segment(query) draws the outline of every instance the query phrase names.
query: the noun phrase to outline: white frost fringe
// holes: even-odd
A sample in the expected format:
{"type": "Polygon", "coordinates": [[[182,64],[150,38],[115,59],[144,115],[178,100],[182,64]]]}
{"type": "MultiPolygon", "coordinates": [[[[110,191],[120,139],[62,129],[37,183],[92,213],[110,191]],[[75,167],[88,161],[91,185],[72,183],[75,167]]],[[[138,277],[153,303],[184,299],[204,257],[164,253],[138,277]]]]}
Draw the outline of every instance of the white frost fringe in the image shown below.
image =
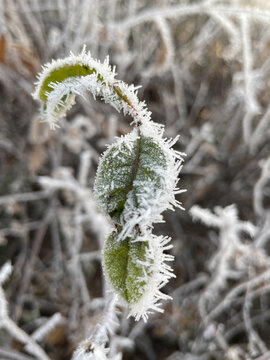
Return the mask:
{"type": "Polygon", "coordinates": [[[170,249],[174,246],[167,244],[172,240],[168,237],[156,236],[150,233],[146,234],[142,237],[137,237],[135,241],[145,241],[149,244],[146,253],[146,260],[143,262],[138,260],[138,264],[145,270],[144,273],[145,275],[143,279],[141,278],[138,279],[139,282],[143,280],[147,282],[142,291],[143,294],[139,301],[133,304],[129,304],[130,310],[129,317],[133,315],[137,322],[141,317],[146,322],[149,315],[155,311],[162,313],[165,311],[160,308],[160,300],[167,300],[172,298],[159,290],[168,283],[169,279],[175,276],[171,267],[164,262],[166,262],[175,260],[173,256],[163,252],[170,249]],[[148,278],[146,271],[151,273],[148,278]]]}

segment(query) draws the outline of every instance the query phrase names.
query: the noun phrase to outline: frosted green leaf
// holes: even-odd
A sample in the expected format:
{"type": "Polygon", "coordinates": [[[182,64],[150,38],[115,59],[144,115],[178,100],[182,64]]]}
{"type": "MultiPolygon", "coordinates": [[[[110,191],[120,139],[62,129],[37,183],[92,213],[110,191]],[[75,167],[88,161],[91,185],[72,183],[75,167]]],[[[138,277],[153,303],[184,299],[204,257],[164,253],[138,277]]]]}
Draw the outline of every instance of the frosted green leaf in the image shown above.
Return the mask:
{"type": "Polygon", "coordinates": [[[73,54],[63,59],[59,59],[45,65],[39,77],[33,97],[41,102],[41,120],[49,123],[52,130],[58,127],[58,122],[74,104],[76,95],[84,96],[86,92],[90,92],[95,98],[99,97],[105,102],[110,104],[117,110],[132,117],[135,128],[131,133],[117,140],[105,153],[99,165],[95,182],[95,195],[100,206],[106,214],[110,216],[117,231],[110,235],[105,243],[103,261],[107,276],[115,290],[129,305],[131,315],[137,320],[142,318],[146,321],[151,310],[160,311],[160,300],[170,298],[159,290],[173,276],[171,268],[165,263],[172,260],[172,256],[163,253],[170,248],[168,237],[156,236],[152,234],[153,224],[163,221],[162,213],[166,210],[182,206],[175,198],[175,194],[180,191],[177,187],[177,182],[182,160],[181,154],[173,150],[172,146],[177,139],[163,140],[164,126],[152,122],[151,115],[145,104],[138,99],[137,88],[133,85],[129,86],[116,78],[115,68],[110,67],[108,57],[103,63],[93,59],[90,53],[84,48],[78,56],[73,54]]]}
{"type": "Polygon", "coordinates": [[[95,190],[98,201],[100,205],[107,214],[110,215],[114,222],[121,224],[121,215],[124,209],[128,197],[132,197],[134,203],[136,208],[140,208],[141,204],[139,195],[147,188],[151,191],[153,197],[156,190],[162,188],[162,179],[161,170],[166,169],[166,158],[160,146],[150,137],[141,136],[140,138],[133,140],[133,143],[128,145],[124,142],[120,145],[113,145],[105,154],[99,166],[95,183],[95,190]]]}
{"type": "MultiPolygon", "coordinates": [[[[47,95],[53,90],[50,86],[51,83],[59,83],[71,77],[78,76],[85,76],[90,75],[97,72],[94,68],[90,68],[89,65],[85,64],[65,64],[65,65],[55,69],[51,71],[44,81],[43,82],[39,92],[39,98],[45,102],[47,101],[47,95]]],[[[99,74],[98,76],[100,81],[104,81],[103,80],[99,74]]]]}
{"type": "Polygon", "coordinates": [[[138,302],[139,298],[143,295],[144,286],[146,285],[146,275],[142,266],[138,261],[146,262],[146,250],[148,246],[148,242],[135,242],[128,238],[121,241],[117,241],[116,234],[111,234],[105,243],[104,250],[104,263],[106,272],[115,290],[124,300],[130,304],[138,302]]]}

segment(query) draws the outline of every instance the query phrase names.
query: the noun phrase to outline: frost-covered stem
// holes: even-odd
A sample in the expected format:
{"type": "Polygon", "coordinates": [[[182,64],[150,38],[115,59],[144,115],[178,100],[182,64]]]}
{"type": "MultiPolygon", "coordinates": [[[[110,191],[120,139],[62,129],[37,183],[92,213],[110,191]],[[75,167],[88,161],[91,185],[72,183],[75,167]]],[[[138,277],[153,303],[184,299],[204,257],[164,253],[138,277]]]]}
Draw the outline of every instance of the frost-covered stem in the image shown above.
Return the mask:
{"type": "Polygon", "coordinates": [[[242,275],[238,270],[232,271],[230,264],[236,252],[244,253],[248,255],[252,250],[248,245],[242,244],[239,238],[239,234],[242,230],[252,236],[256,231],[256,227],[251,224],[251,223],[238,220],[236,207],[232,206],[229,206],[223,209],[218,207],[214,209],[216,214],[214,214],[207,209],[203,209],[197,206],[193,206],[190,211],[195,220],[197,219],[210,226],[218,227],[220,231],[220,246],[218,250],[211,260],[210,268],[214,274],[211,280],[200,299],[199,303],[199,307],[202,317],[208,321],[209,319],[207,304],[213,302],[213,298],[218,294],[219,290],[225,286],[227,280],[231,278],[237,278],[242,275]]]}
{"type": "Polygon", "coordinates": [[[136,148],[135,159],[132,171],[131,181],[130,184],[130,190],[132,190],[133,186],[133,184],[137,176],[138,169],[139,167],[140,149],[141,139],[141,135],[140,124],[136,124],[137,137],[136,144],[136,148]]]}
{"type": "MultiPolygon", "coordinates": [[[[112,88],[119,97],[133,110],[134,114],[134,122],[133,120],[132,124],[139,128],[140,124],[141,126],[141,121],[137,119],[138,115],[139,115],[139,111],[137,110],[135,105],[133,105],[131,101],[121,92],[118,87],[113,85],[113,84],[108,83],[108,86],[112,88]]],[[[138,131],[139,133],[139,130],[138,131]]]]}
{"type": "Polygon", "coordinates": [[[191,128],[190,132],[192,137],[187,147],[186,151],[190,158],[189,163],[184,167],[186,168],[182,171],[194,171],[198,168],[199,162],[200,157],[204,156],[205,151],[204,148],[206,143],[211,143],[214,141],[213,132],[213,128],[210,123],[206,123],[200,128],[191,128]]]}
{"type": "Polygon", "coordinates": [[[164,45],[166,48],[165,52],[166,54],[166,58],[162,65],[158,67],[158,72],[166,71],[169,68],[171,68],[174,81],[175,92],[178,111],[180,116],[180,120],[182,124],[185,122],[187,114],[187,107],[184,90],[183,89],[183,83],[179,67],[175,65],[174,56],[175,58],[175,51],[173,39],[170,28],[166,20],[162,16],[157,16],[155,19],[156,24],[157,24],[163,40],[164,45]]]}
{"type": "MultiPolygon", "coordinates": [[[[68,236],[68,233],[66,237],[66,243],[67,241],[69,255],[71,259],[68,265],[69,270],[71,275],[73,279],[72,283],[72,287],[74,292],[74,297],[75,295],[74,301],[77,301],[77,293],[79,290],[80,297],[83,305],[84,315],[84,320],[85,318],[84,324],[86,327],[87,319],[87,311],[90,305],[91,301],[88,289],[87,284],[83,271],[79,257],[79,252],[81,247],[82,237],[82,230],[81,223],[77,222],[75,225],[74,233],[74,237],[68,236]]],[[[77,202],[74,213],[75,217],[79,215],[81,208],[81,203],[77,202]]],[[[62,226],[66,226],[63,223],[62,226]]]]}
{"type": "Polygon", "coordinates": [[[270,11],[265,9],[260,9],[256,7],[248,6],[244,7],[240,7],[228,5],[207,5],[207,2],[204,1],[199,3],[199,2],[188,5],[183,4],[177,5],[173,5],[166,7],[159,8],[155,7],[149,8],[124,20],[116,22],[111,25],[122,30],[130,28],[145,22],[151,21],[158,16],[169,19],[178,17],[183,16],[191,16],[201,14],[217,13],[218,14],[226,14],[230,16],[237,16],[241,15],[248,16],[251,18],[259,18],[263,21],[268,22],[270,17],[270,11]]]}
{"type": "Polygon", "coordinates": [[[32,354],[37,358],[41,360],[50,360],[50,359],[41,347],[26,333],[21,329],[8,317],[4,319],[0,325],[1,327],[7,331],[10,335],[14,337],[20,342],[24,344],[27,351],[28,352],[32,354]]]}
{"type": "Polygon", "coordinates": [[[98,251],[93,251],[86,253],[81,253],[80,252],[79,257],[81,261],[89,262],[95,260],[99,260],[100,262],[101,258],[101,254],[99,249],[98,251]]]}
{"type": "Polygon", "coordinates": [[[264,207],[263,203],[265,187],[267,184],[270,178],[270,157],[266,158],[268,159],[262,161],[261,164],[262,170],[260,178],[259,178],[254,187],[253,204],[255,211],[260,217],[264,218],[266,214],[267,211],[264,207]]]}
{"type": "Polygon", "coordinates": [[[183,297],[186,295],[194,292],[200,288],[204,285],[205,285],[208,279],[208,276],[204,274],[202,274],[195,279],[188,282],[180,286],[179,288],[175,289],[173,293],[172,294],[173,298],[175,299],[183,297]]]}
{"type": "Polygon", "coordinates": [[[114,294],[108,293],[107,296],[106,303],[102,317],[98,324],[94,330],[91,336],[92,341],[95,343],[100,344],[104,343],[108,336],[108,334],[113,333],[114,329],[118,323],[118,321],[116,315],[116,310],[117,296],[114,294]]]}
{"type": "MultiPolygon", "coordinates": [[[[74,280],[77,278],[79,284],[81,295],[84,305],[85,313],[85,317],[87,314],[87,309],[90,303],[90,296],[88,290],[86,281],[84,276],[79,257],[80,250],[81,250],[83,234],[82,223],[77,221],[75,223],[75,243],[72,238],[69,246],[72,258],[71,261],[72,267],[75,271],[76,274],[74,280]]],[[[91,155],[90,157],[90,152],[83,152],[80,158],[80,164],[78,177],[78,181],[81,187],[85,187],[86,185],[88,173],[90,165],[91,155]]],[[[77,202],[75,207],[74,214],[75,219],[80,218],[82,210],[82,206],[81,202],[77,202]]]]}
{"type": "Polygon", "coordinates": [[[64,319],[60,313],[56,313],[52,316],[43,324],[37,329],[34,332],[31,336],[31,338],[35,341],[40,341],[44,339],[56,326],[63,323],[64,321],[64,319]]]}
{"type": "Polygon", "coordinates": [[[59,230],[59,225],[57,217],[55,215],[55,218],[54,216],[50,225],[50,232],[52,239],[52,243],[54,258],[54,262],[55,276],[52,288],[53,288],[54,293],[55,292],[58,286],[59,281],[62,277],[64,272],[64,265],[63,267],[64,262],[62,250],[61,246],[61,242],[59,230]]]}
{"type": "Polygon", "coordinates": [[[85,187],[81,187],[76,181],[71,181],[64,179],[57,179],[44,176],[40,176],[42,177],[37,177],[37,180],[41,186],[46,188],[50,190],[58,190],[62,189],[64,190],[68,190],[74,193],[78,198],[78,200],[82,202],[84,209],[88,217],[88,221],[90,221],[93,228],[99,237],[102,237],[104,240],[104,234],[108,232],[110,228],[108,221],[98,212],[97,207],[91,195],[91,191],[85,187]]]}
{"type": "Polygon", "coordinates": [[[3,0],[0,0],[0,38],[1,36],[1,35],[6,33],[7,32],[7,28],[4,14],[4,9],[3,0]]]}
{"type": "Polygon", "coordinates": [[[85,187],[87,186],[87,182],[89,171],[91,164],[91,159],[92,155],[90,151],[87,150],[82,153],[80,157],[80,165],[79,169],[78,180],[79,184],[83,187],[85,187]]]}
{"type": "Polygon", "coordinates": [[[245,291],[246,291],[247,287],[253,288],[264,282],[268,282],[270,277],[270,270],[268,269],[263,272],[263,273],[258,275],[253,278],[243,282],[238,285],[231,290],[214,309],[209,312],[207,316],[207,322],[212,320],[217,317],[223,312],[230,307],[235,298],[245,291]]]}
{"type": "Polygon", "coordinates": [[[270,107],[269,105],[265,113],[262,117],[253,134],[250,140],[250,148],[253,153],[254,153],[265,138],[269,138],[270,118],[270,107]]]}
{"type": "Polygon", "coordinates": [[[263,355],[262,355],[256,358],[256,360],[268,360],[270,357],[270,351],[265,352],[263,355]]]}
{"type": "Polygon", "coordinates": [[[253,206],[257,214],[261,219],[263,221],[263,225],[261,230],[256,240],[256,244],[255,244],[258,249],[261,249],[265,248],[269,241],[270,237],[270,211],[264,207],[264,198],[267,187],[270,177],[270,156],[268,159],[261,161],[260,165],[262,169],[260,178],[259,178],[254,187],[253,202],[253,206]]]}
{"type": "Polygon", "coordinates": [[[230,267],[229,262],[233,255],[235,250],[235,245],[233,240],[233,234],[228,234],[230,228],[226,227],[227,228],[222,229],[220,235],[220,248],[216,256],[212,260],[211,264],[215,271],[213,277],[208,285],[205,290],[199,301],[199,306],[200,314],[204,320],[207,316],[207,303],[213,299],[218,290],[225,285],[227,276],[230,272],[230,267]]]}
{"type": "MultiPolygon", "coordinates": [[[[225,338],[229,341],[235,336],[241,332],[242,332],[245,330],[245,326],[244,321],[240,321],[239,316],[239,314],[236,314],[237,317],[237,321],[235,326],[234,326],[225,333],[225,338]]],[[[270,318],[270,311],[268,310],[269,311],[264,311],[262,314],[255,316],[254,315],[251,319],[253,326],[257,324],[260,324],[270,318]]],[[[267,359],[266,359],[264,360],[269,360],[267,359]]]]}
{"type": "Polygon", "coordinates": [[[46,191],[41,191],[25,193],[16,194],[1,196],[0,199],[0,205],[9,203],[20,202],[26,202],[37,201],[39,200],[48,198],[52,193],[51,191],[45,190],[46,191]]]}
{"type": "Polygon", "coordinates": [[[50,360],[46,353],[44,351],[30,336],[17,326],[15,322],[11,320],[8,314],[8,304],[3,290],[2,285],[7,279],[11,273],[12,268],[10,263],[6,263],[0,270],[0,327],[8,332],[12,336],[25,345],[26,350],[37,358],[41,360],[50,360]]]}
{"type": "Polygon", "coordinates": [[[0,356],[4,357],[3,358],[3,359],[20,360],[32,360],[32,357],[22,354],[14,350],[9,349],[5,349],[1,347],[0,348],[0,356]]]}
{"type": "Polygon", "coordinates": [[[31,281],[32,276],[36,260],[39,253],[45,236],[51,219],[53,214],[53,209],[51,205],[42,223],[41,227],[37,231],[34,238],[33,243],[31,254],[28,260],[25,265],[23,276],[21,280],[20,287],[17,295],[17,299],[16,319],[20,316],[22,310],[22,306],[24,299],[22,295],[26,293],[31,281]]]}
{"type": "Polygon", "coordinates": [[[243,123],[243,129],[244,139],[247,144],[251,137],[252,125],[251,121],[254,115],[259,112],[260,107],[259,106],[256,97],[255,89],[255,85],[252,79],[253,58],[252,54],[251,41],[251,36],[249,26],[249,18],[245,15],[241,15],[240,19],[242,38],[243,54],[243,58],[245,93],[246,114],[243,123]]]}
{"type": "MultiPolygon", "coordinates": [[[[251,348],[251,351],[255,354],[257,354],[257,349],[259,349],[262,354],[266,353],[268,350],[265,344],[259,335],[257,331],[254,329],[250,315],[250,311],[252,306],[251,291],[250,285],[248,284],[246,291],[244,303],[243,308],[243,317],[246,330],[247,333],[249,338],[249,344],[251,348]]],[[[249,268],[249,276],[254,277],[254,273],[252,270],[250,266],[249,268]]]]}
{"type": "Polygon", "coordinates": [[[217,20],[218,25],[220,25],[227,33],[230,36],[232,45],[230,46],[229,51],[226,51],[226,53],[225,57],[231,59],[237,52],[240,46],[240,40],[239,42],[240,35],[239,31],[232,20],[227,16],[224,15],[217,12],[209,12],[210,16],[217,20]]]}
{"type": "Polygon", "coordinates": [[[0,235],[5,236],[22,236],[26,235],[30,231],[37,230],[43,225],[43,221],[41,220],[39,221],[35,221],[23,224],[19,224],[21,225],[18,227],[12,227],[4,228],[0,229],[0,235]]]}
{"type": "Polygon", "coordinates": [[[118,327],[118,321],[116,315],[116,305],[117,297],[111,293],[107,293],[105,307],[101,318],[99,322],[95,327],[93,331],[89,337],[81,343],[75,351],[73,355],[72,360],[85,360],[83,359],[103,360],[107,359],[106,354],[108,353],[108,349],[105,348],[105,345],[108,340],[108,335],[113,333],[117,325],[118,327]]]}
{"type": "Polygon", "coordinates": [[[159,30],[163,41],[164,46],[166,47],[165,52],[166,59],[165,57],[165,59],[159,67],[159,72],[165,71],[167,70],[169,66],[173,65],[173,59],[175,55],[174,45],[173,40],[171,34],[170,28],[164,18],[160,16],[159,16],[154,19],[156,24],[157,24],[159,30]]]}
{"type": "MultiPolygon", "coordinates": [[[[85,316],[87,313],[87,308],[91,301],[88,289],[86,280],[84,276],[79,257],[79,252],[81,247],[83,231],[82,233],[82,223],[77,223],[75,227],[75,241],[73,244],[73,239],[70,239],[69,244],[70,251],[71,255],[71,273],[75,272],[74,275],[74,279],[79,285],[82,300],[85,307],[85,316]]],[[[80,203],[77,203],[74,214],[76,216],[80,215],[81,208],[80,203]]]]}
{"type": "Polygon", "coordinates": [[[265,247],[265,246],[270,239],[270,211],[268,211],[265,216],[265,221],[263,226],[256,240],[256,247],[261,248],[265,247]]]}

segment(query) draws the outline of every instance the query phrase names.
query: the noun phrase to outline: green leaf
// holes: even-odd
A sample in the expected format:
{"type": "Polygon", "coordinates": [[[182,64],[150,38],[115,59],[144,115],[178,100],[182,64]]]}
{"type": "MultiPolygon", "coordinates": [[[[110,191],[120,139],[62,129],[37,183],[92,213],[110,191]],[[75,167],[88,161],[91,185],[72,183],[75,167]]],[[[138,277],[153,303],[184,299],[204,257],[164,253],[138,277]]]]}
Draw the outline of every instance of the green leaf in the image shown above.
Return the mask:
{"type": "MultiPolygon", "coordinates": [[[[117,234],[111,234],[105,243],[104,250],[104,263],[106,272],[116,292],[129,304],[136,303],[143,294],[144,286],[146,285],[144,269],[142,265],[138,264],[138,260],[146,262],[146,250],[148,246],[148,242],[135,242],[128,238],[121,241],[117,241],[117,234]]],[[[149,275],[148,271],[147,275],[149,275]]]]}
{"type": "MultiPolygon", "coordinates": [[[[60,83],[66,79],[71,77],[80,76],[85,76],[90,75],[97,72],[94,68],[90,68],[89,65],[85,64],[81,64],[77,63],[79,64],[72,64],[74,65],[67,64],[63,66],[56,68],[50,72],[43,82],[41,88],[40,87],[39,97],[42,101],[46,102],[47,100],[47,94],[51,92],[53,90],[50,86],[51,83],[55,83],[59,82],[60,83]]],[[[100,75],[99,75],[98,74],[98,78],[102,83],[103,79],[100,75]]]]}
{"type": "Polygon", "coordinates": [[[114,222],[121,225],[121,215],[124,210],[127,199],[130,195],[137,209],[141,206],[139,195],[146,189],[150,190],[153,197],[156,190],[162,188],[162,179],[161,170],[166,168],[166,159],[163,151],[159,145],[150,137],[141,136],[139,139],[135,139],[132,144],[128,146],[125,142],[112,146],[105,154],[99,166],[95,183],[95,190],[96,196],[100,205],[107,214],[112,218],[114,222]]]}

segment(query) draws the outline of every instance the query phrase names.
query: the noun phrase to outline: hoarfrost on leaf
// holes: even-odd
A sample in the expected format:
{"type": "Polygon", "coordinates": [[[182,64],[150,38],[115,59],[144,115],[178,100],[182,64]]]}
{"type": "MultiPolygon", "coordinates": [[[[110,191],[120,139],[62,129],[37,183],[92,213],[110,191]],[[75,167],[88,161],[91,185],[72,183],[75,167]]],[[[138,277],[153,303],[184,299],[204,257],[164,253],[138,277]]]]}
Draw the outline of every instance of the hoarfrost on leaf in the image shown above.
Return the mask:
{"type": "Polygon", "coordinates": [[[153,122],[144,102],[139,101],[137,94],[137,88],[133,85],[129,86],[116,78],[115,70],[110,66],[107,57],[104,63],[93,59],[90,53],[83,48],[82,52],[77,56],[71,53],[69,57],[46,64],[40,77],[33,97],[41,101],[42,120],[48,122],[53,129],[58,125],[58,121],[74,103],[76,95],[84,96],[89,91],[95,99],[98,95],[117,110],[133,118],[132,124],[134,128],[132,132],[119,138],[109,147],[100,160],[94,187],[97,201],[101,209],[110,217],[115,230],[108,238],[105,244],[103,265],[107,278],[122,301],[129,306],[131,315],[138,321],[141,317],[146,321],[149,313],[153,310],[160,312],[160,300],[170,298],[166,295],[161,293],[160,289],[164,286],[173,275],[172,270],[165,262],[174,259],[170,256],[163,253],[171,247],[167,245],[169,238],[159,237],[152,234],[153,224],[163,221],[162,213],[167,209],[173,209],[182,205],[175,199],[175,195],[183,191],[177,188],[178,175],[181,168],[184,154],[174,151],[172,147],[178,138],[168,140],[163,138],[164,127],[153,122]]]}

